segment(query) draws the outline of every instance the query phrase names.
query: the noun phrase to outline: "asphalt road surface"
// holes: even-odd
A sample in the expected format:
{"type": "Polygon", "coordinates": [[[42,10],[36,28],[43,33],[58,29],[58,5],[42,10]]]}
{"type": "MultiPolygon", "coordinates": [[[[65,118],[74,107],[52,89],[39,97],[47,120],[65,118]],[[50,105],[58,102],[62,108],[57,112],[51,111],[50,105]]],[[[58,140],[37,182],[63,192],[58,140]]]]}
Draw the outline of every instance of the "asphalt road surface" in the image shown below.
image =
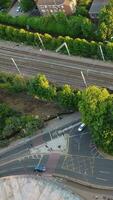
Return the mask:
{"type": "MultiPolygon", "coordinates": [[[[18,146],[16,150],[15,148],[12,155],[11,151],[10,150],[8,155],[4,154],[4,160],[2,156],[2,158],[0,161],[0,176],[5,176],[17,174],[33,174],[33,170],[36,164],[42,164],[46,166],[47,170],[47,174],[58,174],[72,178],[74,178],[85,182],[94,184],[102,186],[106,186],[113,187],[113,160],[109,160],[103,157],[98,151],[98,150],[95,145],[91,143],[91,139],[87,130],[87,129],[80,133],[80,137],[76,137],[78,136],[78,131],[77,128],[79,127],[74,124],[70,125],[72,128],[64,132],[60,131],[60,135],[56,134],[56,136],[54,135],[55,129],[52,133],[51,131],[51,136],[53,132],[54,138],[58,137],[63,134],[69,134],[69,145],[68,154],[58,154],[54,153],[50,154],[31,154],[30,152],[30,148],[26,147],[24,153],[20,151],[18,155],[17,149],[18,150],[18,146]],[[78,144],[79,148],[77,147],[76,149],[76,144],[78,144]]],[[[54,139],[50,137],[50,133],[47,133],[43,135],[41,140],[37,135],[37,139],[33,140],[32,141],[33,146],[38,145],[40,140],[42,144],[48,141],[54,139]]],[[[62,130],[67,130],[64,126],[62,130]]],[[[21,146],[21,150],[25,147],[21,146]]],[[[66,127],[69,127],[68,123],[66,127]]]]}
{"type": "Polygon", "coordinates": [[[54,82],[54,83],[62,85],[65,84],[69,84],[74,87],[77,88],[81,88],[85,87],[81,74],[81,70],[83,72],[87,83],[87,85],[95,85],[106,87],[112,89],[113,77],[113,64],[107,63],[105,63],[101,61],[90,60],[81,58],[82,59],[79,58],[63,55],[58,54],[47,51],[41,51],[41,53],[38,49],[36,50],[30,51],[26,49],[23,48],[25,47],[20,48],[16,47],[6,47],[2,45],[0,45],[0,70],[3,71],[18,73],[17,69],[15,68],[14,64],[11,59],[12,58],[14,59],[22,74],[29,76],[34,75],[38,73],[44,73],[50,81],[54,82]]]}

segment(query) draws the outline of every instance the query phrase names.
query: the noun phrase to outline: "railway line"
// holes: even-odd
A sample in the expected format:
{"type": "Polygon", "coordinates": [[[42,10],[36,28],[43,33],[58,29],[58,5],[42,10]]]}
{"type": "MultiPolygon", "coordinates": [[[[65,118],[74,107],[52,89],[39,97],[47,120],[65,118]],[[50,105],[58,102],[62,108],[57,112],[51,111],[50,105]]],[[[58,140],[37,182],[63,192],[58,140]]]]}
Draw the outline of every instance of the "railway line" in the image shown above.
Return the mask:
{"type": "Polygon", "coordinates": [[[94,61],[85,59],[81,61],[81,59],[76,59],[76,57],[70,57],[53,53],[52,53],[45,51],[41,52],[37,50],[36,49],[32,51],[21,49],[2,46],[0,46],[0,70],[2,71],[6,71],[14,73],[18,73],[14,65],[11,60],[13,57],[18,66],[22,74],[26,76],[36,75],[38,73],[44,73],[50,81],[51,81],[60,85],[65,84],[69,84],[75,88],[81,88],[85,87],[82,79],[81,72],[82,71],[83,71],[86,81],[88,85],[96,85],[109,88],[111,89],[112,88],[113,80],[113,65],[110,63],[99,62],[97,63],[94,61]]]}

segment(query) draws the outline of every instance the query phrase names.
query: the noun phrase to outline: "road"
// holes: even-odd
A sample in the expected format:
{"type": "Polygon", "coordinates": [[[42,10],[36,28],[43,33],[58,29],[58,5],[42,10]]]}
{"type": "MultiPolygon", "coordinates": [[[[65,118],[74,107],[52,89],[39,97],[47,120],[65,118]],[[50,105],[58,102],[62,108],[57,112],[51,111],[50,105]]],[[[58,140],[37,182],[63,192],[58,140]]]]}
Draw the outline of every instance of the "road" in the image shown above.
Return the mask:
{"type": "MultiPolygon", "coordinates": [[[[39,153],[32,154],[30,151],[30,146],[28,149],[28,146],[24,149],[26,145],[23,147],[23,150],[27,150],[17,154],[16,147],[13,152],[9,151],[7,156],[5,153],[0,162],[0,176],[4,176],[18,174],[33,174],[33,170],[35,165],[39,163],[45,165],[47,169],[47,174],[58,174],[65,177],[66,176],[72,179],[77,179],[77,180],[86,182],[89,184],[94,184],[97,186],[106,186],[113,187],[113,160],[109,160],[103,157],[94,144],[91,143],[91,138],[86,128],[83,132],[78,134],[78,122],[71,124],[67,124],[67,130],[65,126],[60,129],[52,131],[45,134],[41,135],[42,139],[40,141],[40,136],[33,140],[31,140],[32,144],[32,147],[41,144],[45,143],[51,139],[59,137],[64,134],[69,134],[69,141],[68,154],[66,153],[59,154],[54,152],[51,154],[47,153],[43,154],[39,153]]],[[[17,146],[17,150],[19,150],[18,148],[17,146]]]]}
{"type": "Polygon", "coordinates": [[[107,63],[91,60],[86,59],[67,56],[54,53],[51,53],[47,51],[41,51],[34,49],[36,50],[31,51],[24,49],[24,47],[20,48],[16,47],[6,47],[2,45],[0,45],[0,70],[3,71],[18,73],[11,59],[13,57],[18,66],[22,74],[30,76],[32,75],[36,75],[38,73],[44,73],[50,81],[54,82],[54,83],[62,85],[64,84],[68,84],[74,87],[75,88],[81,88],[85,87],[83,80],[82,79],[81,72],[82,70],[86,79],[87,85],[93,85],[95,84],[99,86],[106,87],[112,89],[113,77],[113,64],[107,63]]]}

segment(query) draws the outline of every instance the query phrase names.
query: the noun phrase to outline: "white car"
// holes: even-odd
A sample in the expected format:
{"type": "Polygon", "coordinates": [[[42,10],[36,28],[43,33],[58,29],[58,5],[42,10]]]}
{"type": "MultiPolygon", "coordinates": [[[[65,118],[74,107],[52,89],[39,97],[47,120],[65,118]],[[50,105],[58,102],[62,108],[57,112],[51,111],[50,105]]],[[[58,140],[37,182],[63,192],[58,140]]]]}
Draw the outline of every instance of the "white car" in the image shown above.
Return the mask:
{"type": "Polygon", "coordinates": [[[21,10],[20,6],[18,6],[16,10],[16,12],[20,12],[21,10]]]}
{"type": "Polygon", "coordinates": [[[85,127],[86,126],[85,123],[82,123],[78,128],[79,133],[80,132],[83,131],[83,130],[85,127]]]}

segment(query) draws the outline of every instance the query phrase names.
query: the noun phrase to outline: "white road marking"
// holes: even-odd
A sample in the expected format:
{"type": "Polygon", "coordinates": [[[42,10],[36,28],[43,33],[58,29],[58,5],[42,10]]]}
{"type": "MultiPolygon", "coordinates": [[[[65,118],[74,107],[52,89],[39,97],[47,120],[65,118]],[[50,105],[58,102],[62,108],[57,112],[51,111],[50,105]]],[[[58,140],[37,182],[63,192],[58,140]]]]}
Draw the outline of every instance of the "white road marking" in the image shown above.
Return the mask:
{"type": "Polygon", "coordinates": [[[41,161],[43,157],[44,156],[40,157],[38,164],[39,166],[41,162],[41,161]]]}
{"type": "Polygon", "coordinates": [[[80,138],[84,135],[88,134],[88,132],[84,132],[86,133],[78,134],[74,134],[69,136],[69,138],[80,136],[80,138]]]}
{"type": "MultiPolygon", "coordinates": [[[[0,175],[2,173],[11,171],[20,169],[24,169],[24,167],[19,167],[15,168],[9,168],[6,170],[0,170],[0,175]]],[[[26,169],[29,168],[33,167],[33,165],[30,165],[26,167],[26,169]]]]}
{"type": "Polygon", "coordinates": [[[103,179],[103,178],[96,177],[96,179],[104,181],[107,181],[107,179],[103,179]]]}
{"type": "Polygon", "coordinates": [[[106,174],[110,174],[110,172],[106,171],[98,171],[101,173],[106,174]]]}

